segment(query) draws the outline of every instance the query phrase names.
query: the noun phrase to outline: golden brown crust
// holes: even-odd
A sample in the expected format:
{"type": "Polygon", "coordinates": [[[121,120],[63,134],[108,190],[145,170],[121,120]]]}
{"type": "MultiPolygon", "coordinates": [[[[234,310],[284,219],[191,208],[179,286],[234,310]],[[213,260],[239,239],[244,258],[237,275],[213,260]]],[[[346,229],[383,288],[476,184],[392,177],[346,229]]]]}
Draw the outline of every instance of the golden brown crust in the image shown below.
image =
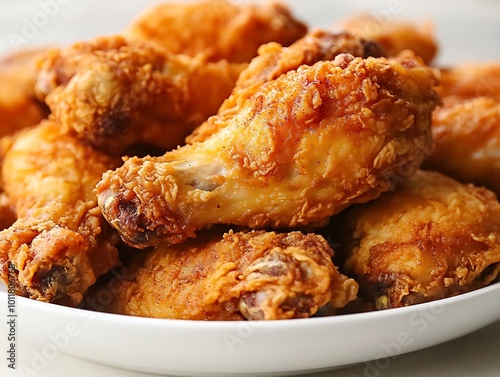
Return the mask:
{"type": "Polygon", "coordinates": [[[0,138],[23,128],[36,125],[47,116],[48,112],[35,98],[34,93],[34,61],[40,50],[28,50],[0,58],[0,138]]]}
{"type": "Polygon", "coordinates": [[[52,49],[39,59],[36,92],[40,99],[45,101],[52,111],[53,117],[62,127],[63,132],[76,132],[79,137],[109,152],[120,153],[133,144],[140,143],[149,144],[168,151],[183,143],[186,136],[209,116],[215,114],[220,105],[230,93],[239,74],[246,65],[229,63],[225,61],[211,63],[200,57],[193,58],[183,55],[172,55],[152,43],[137,41],[129,41],[119,36],[97,38],[91,42],[80,42],[66,49],[52,49]]]}
{"type": "Polygon", "coordinates": [[[80,143],[76,138],[59,133],[59,126],[50,120],[35,127],[25,130],[16,137],[4,160],[2,172],[5,192],[11,205],[15,210],[18,219],[8,228],[0,232],[0,272],[2,280],[7,281],[9,266],[13,264],[17,281],[18,293],[34,299],[73,305],[78,304],[87,288],[95,282],[97,277],[106,272],[117,263],[116,245],[118,237],[105,221],[97,206],[94,189],[103,172],[118,165],[119,161],[80,143]]]}
{"type": "Polygon", "coordinates": [[[288,47],[284,47],[275,42],[264,45],[259,48],[259,55],[253,59],[247,68],[242,71],[230,96],[221,106],[216,117],[211,117],[195,130],[186,140],[189,143],[204,141],[211,135],[219,130],[224,123],[219,118],[227,118],[235,115],[240,109],[243,102],[254,94],[262,84],[276,79],[290,71],[298,69],[301,65],[310,65],[323,60],[332,60],[341,53],[348,53],[354,56],[366,58],[370,56],[380,56],[378,46],[370,41],[345,32],[336,33],[319,30],[315,30],[288,47]]]}
{"type": "Polygon", "coordinates": [[[347,273],[354,276],[366,298],[380,309],[398,307],[440,299],[483,287],[495,279],[500,271],[500,205],[494,194],[486,189],[461,184],[439,173],[420,171],[402,184],[395,192],[385,194],[376,200],[349,210],[343,216],[342,249],[348,256],[345,266],[347,273]]]}
{"type": "Polygon", "coordinates": [[[485,186],[500,195],[500,104],[495,99],[487,97],[480,97],[465,99],[455,96],[444,97],[444,106],[437,108],[433,114],[433,136],[436,141],[434,151],[424,164],[425,169],[440,171],[462,182],[485,186]]]}
{"type": "Polygon", "coordinates": [[[188,145],[157,158],[132,158],[116,171],[106,173],[97,188],[100,208],[110,223],[119,230],[123,239],[132,246],[145,247],[163,242],[178,243],[195,235],[195,231],[214,223],[232,224],[255,228],[271,227],[280,228],[295,227],[322,221],[352,204],[368,201],[389,190],[394,179],[409,176],[416,170],[426,155],[426,145],[430,143],[430,114],[440,100],[433,88],[436,82],[432,71],[408,55],[396,60],[370,58],[364,59],[342,54],[333,61],[318,62],[313,66],[304,66],[260,87],[258,91],[241,105],[236,116],[219,120],[228,123],[204,142],[188,145]]]}
{"type": "Polygon", "coordinates": [[[440,95],[444,97],[449,96],[459,96],[463,98],[482,97],[491,97],[500,100],[500,65],[497,63],[479,63],[477,64],[465,64],[448,68],[444,68],[440,70],[440,85],[438,89],[440,95]]]}
{"type": "Polygon", "coordinates": [[[194,56],[201,54],[206,57],[208,61],[226,60],[239,63],[250,61],[256,54],[260,45],[273,41],[287,46],[300,38],[306,33],[307,29],[305,25],[293,17],[289,9],[284,5],[276,3],[237,5],[233,1],[219,0],[210,0],[189,4],[183,3],[177,4],[171,3],[157,5],[147,10],[135,20],[125,32],[126,37],[156,42],[172,53],[194,56]]]}
{"type": "Polygon", "coordinates": [[[420,26],[416,26],[409,23],[392,20],[379,19],[367,14],[362,14],[345,20],[340,23],[340,28],[348,31],[375,42],[380,46],[383,56],[392,57],[397,55],[404,50],[411,50],[427,64],[431,62],[438,50],[437,43],[433,35],[432,26],[428,23],[420,26]]]}
{"type": "Polygon", "coordinates": [[[216,230],[181,244],[168,247],[156,248],[149,253],[146,259],[119,276],[124,278],[110,282],[99,289],[104,290],[111,288],[115,296],[113,302],[106,306],[99,303],[99,290],[86,300],[86,304],[94,308],[122,314],[150,317],[201,320],[281,319],[304,318],[313,315],[322,307],[341,308],[356,297],[358,286],[356,282],[339,273],[331,260],[332,250],[321,236],[296,232],[280,234],[274,232],[256,231],[221,234],[216,230]]]}

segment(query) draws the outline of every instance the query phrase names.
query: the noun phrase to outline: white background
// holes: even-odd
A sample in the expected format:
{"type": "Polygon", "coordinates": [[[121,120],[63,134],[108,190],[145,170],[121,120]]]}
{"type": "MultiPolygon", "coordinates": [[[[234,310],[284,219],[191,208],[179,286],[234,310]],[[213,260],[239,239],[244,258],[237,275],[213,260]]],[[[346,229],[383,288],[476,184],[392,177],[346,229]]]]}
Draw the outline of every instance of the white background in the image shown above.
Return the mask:
{"type": "MultiPolygon", "coordinates": [[[[498,44],[500,36],[500,2],[495,0],[461,0],[457,1],[443,0],[352,0],[346,1],[324,0],[287,0],[299,18],[317,27],[328,27],[340,19],[362,11],[369,11],[385,20],[389,17],[395,20],[402,18],[413,19],[420,21],[428,19],[434,22],[437,36],[441,44],[441,51],[438,61],[447,64],[466,61],[483,61],[500,59],[498,44]]],[[[119,33],[137,13],[148,5],[158,3],[158,0],[0,0],[0,52],[7,52],[13,49],[9,39],[9,33],[21,34],[25,18],[32,21],[42,9],[42,3],[57,2],[61,3],[60,8],[48,21],[45,26],[40,27],[35,36],[29,38],[29,45],[43,46],[58,43],[68,43],[102,34],[119,33]]],[[[248,0],[233,0],[240,3],[249,2],[248,0]]]]}

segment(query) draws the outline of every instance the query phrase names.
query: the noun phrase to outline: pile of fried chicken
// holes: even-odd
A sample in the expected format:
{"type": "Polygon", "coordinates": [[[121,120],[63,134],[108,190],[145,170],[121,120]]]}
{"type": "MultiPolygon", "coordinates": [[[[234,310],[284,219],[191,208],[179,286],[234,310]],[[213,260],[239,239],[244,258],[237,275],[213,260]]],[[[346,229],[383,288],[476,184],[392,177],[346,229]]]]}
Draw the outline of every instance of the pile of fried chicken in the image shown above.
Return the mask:
{"type": "Polygon", "coordinates": [[[309,29],[286,5],[274,3],[239,5],[229,0],[204,0],[198,3],[157,5],[141,14],[122,33],[76,44],[14,54],[0,61],[0,162],[0,276],[5,283],[14,275],[18,295],[41,301],[113,313],[148,317],[203,320],[268,320],[324,316],[401,307],[449,297],[486,286],[496,280],[500,271],[500,85],[500,65],[431,67],[438,46],[428,28],[400,22],[368,28],[379,20],[362,14],[326,29],[309,29]]]}

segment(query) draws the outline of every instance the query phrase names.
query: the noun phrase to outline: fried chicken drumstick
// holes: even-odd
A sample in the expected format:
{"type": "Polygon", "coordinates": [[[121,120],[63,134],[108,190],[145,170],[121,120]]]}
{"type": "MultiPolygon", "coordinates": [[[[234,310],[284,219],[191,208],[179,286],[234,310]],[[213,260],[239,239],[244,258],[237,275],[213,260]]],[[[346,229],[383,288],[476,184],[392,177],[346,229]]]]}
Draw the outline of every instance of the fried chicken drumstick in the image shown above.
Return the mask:
{"type": "Polygon", "coordinates": [[[226,119],[235,115],[239,110],[239,105],[254,94],[263,83],[274,80],[290,71],[298,69],[302,65],[310,65],[323,60],[332,60],[341,53],[346,53],[365,58],[372,56],[379,57],[380,53],[378,46],[370,41],[345,32],[336,33],[317,30],[310,33],[288,47],[284,47],[274,42],[262,46],[259,50],[259,56],[253,59],[247,68],[242,71],[230,96],[221,106],[216,117],[211,117],[199,127],[187,138],[187,142],[191,143],[203,141],[228,123],[226,119]]]}
{"type": "Polygon", "coordinates": [[[99,205],[105,217],[120,233],[124,241],[134,247],[142,248],[163,243],[175,244],[195,236],[195,232],[211,224],[232,224],[255,228],[287,228],[323,222],[329,217],[352,204],[371,200],[390,188],[393,177],[414,172],[424,158],[423,145],[430,142],[431,113],[439,99],[433,88],[436,82],[432,71],[410,56],[389,60],[382,58],[355,58],[351,55],[341,54],[333,61],[319,62],[312,66],[303,66],[261,86],[257,92],[239,106],[239,111],[227,121],[228,125],[203,142],[188,145],[166,153],[163,157],[130,158],[116,171],[107,172],[97,187],[99,205]]]}
{"type": "Polygon", "coordinates": [[[391,57],[397,55],[402,51],[407,49],[411,50],[427,64],[429,64],[437,53],[438,48],[432,33],[432,28],[429,24],[418,27],[410,23],[381,20],[370,15],[362,14],[342,21],[338,26],[341,30],[345,30],[375,42],[380,46],[383,56],[391,57]]]}
{"type": "Polygon", "coordinates": [[[444,106],[437,108],[433,114],[433,135],[436,142],[434,152],[426,160],[422,166],[426,169],[439,171],[464,183],[471,183],[484,186],[500,195],[500,103],[490,97],[481,97],[462,99],[456,96],[444,97],[444,106]]]}
{"type": "Polygon", "coordinates": [[[433,124],[432,129],[435,142],[435,149],[431,155],[424,163],[423,168],[441,172],[462,182],[484,186],[500,195],[500,66],[496,64],[467,64],[440,70],[440,83],[438,90],[443,99],[444,105],[436,109],[433,115],[433,124]]]}
{"type": "Polygon", "coordinates": [[[276,3],[237,5],[229,0],[209,0],[190,4],[182,3],[177,4],[171,3],[157,5],[147,10],[134,21],[125,32],[126,36],[130,38],[153,41],[159,44],[170,52],[195,56],[200,54],[206,57],[208,61],[226,60],[239,63],[248,62],[256,55],[259,47],[263,44],[273,41],[287,46],[305,35],[307,28],[304,24],[294,18],[288,8],[284,5],[276,3]]]}
{"type": "Polygon", "coordinates": [[[38,124],[43,119],[47,116],[47,110],[36,100],[34,92],[34,76],[35,56],[42,51],[34,50],[21,52],[0,58],[0,137],[8,135],[20,129],[38,124]]]}
{"type": "Polygon", "coordinates": [[[322,307],[340,308],[356,298],[358,286],[355,281],[339,273],[332,262],[333,251],[323,237],[313,234],[305,235],[299,232],[279,234],[272,232],[258,231],[227,233],[222,236],[219,232],[210,231],[198,238],[179,245],[155,248],[148,255],[145,261],[136,265],[120,275],[124,278],[111,280],[99,288],[115,293],[113,301],[104,306],[99,304],[99,289],[84,300],[90,308],[109,311],[115,313],[147,317],[199,320],[267,320],[311,317],[322,307]]]}
{"type": "Polygon", "coordinates": [[[79,137],[109,152],[120,153],[132,144],[143,143],[167,150],[173,149],[184,142],[184,138],[197,126],[211,115],[215,114],[222,103],[229,96],[239,74],[246,64],[232,64],[225,61],[210,63],[202,57],[192,57],[170,54],[153,44],[140,41],[128,41],[118,36],[96,38],[93,42],[80,42],[66,49],[51,49],[39,60],[36,87],[36,93],[51,109],[53,118],[61,125],[63,132],[76,131],[79,137]]]}
{"type": "Polygon", "coordinates": [[[497,63],[483,63],[481,64],[466,64],[448,68],[441,69],[440,80],[440,85],[438,89],[441,96],[459,96],[463,98],[484,97],[491,97],[500,102],[500,65],[497,63]]]}
{"type": "Polygon", "coordinates": [[[13,263],[16,273],[18,294],[42,301],[53,302],[69,305],[77,305],[88,287],[95,283],[97,277],[114,267],[118,260],[117,244],[119,237],[103,218],[97,205],[94,189],[103,172],[119,165],[119,161],[80,143],[76,138],[59,133],[59,125],[51,121],[46,121],[34,128],[22,131],[6,154],[3,164],[3,174],[4,188],[11,205],[15,209],[17,220],[12,226],[0,232],[0,272],[2,280],[8,281],[9,265],[13,263]]]}
{"type": "Polygon", "coordinates": [[[379,309],[399,307],[440,299],[477,289],[491,283],[500,273],[500,205],[495,195],[486,189],[462,184],[439,173],[420,171],[400,185],[396,191],[385,194],[372,202],[354,207],[343,213],[342,252],[347,253],[346,269],[359,283],[362,294],[379,309]]]}
{"type": "Polygon", "coordinates": [[[15,221],[16,220],[16,216],[10,205],[10,204],[6,195],[2,192],[1,194],[0,192],[0,230],[7,228],[12,225],[15,221]]]}

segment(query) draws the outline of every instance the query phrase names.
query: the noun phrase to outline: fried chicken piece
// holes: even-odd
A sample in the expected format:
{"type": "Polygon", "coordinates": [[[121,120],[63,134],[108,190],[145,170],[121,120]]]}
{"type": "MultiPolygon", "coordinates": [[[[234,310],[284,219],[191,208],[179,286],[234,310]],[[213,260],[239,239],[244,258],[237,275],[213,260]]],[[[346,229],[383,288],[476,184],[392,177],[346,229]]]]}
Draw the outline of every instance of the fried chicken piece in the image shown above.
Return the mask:
{"type": "Polygon", "coordinates": [[[485,286],[494,280],[500,271],[500,205],[494,194],[486,189],[462,184],[439,173],[419,171],[414,176],[402,183],[395,192],[388,193],[369,203],[354,207],[342,214],[344,227],[342,231],[341,252],[349,253],[345,266],[346,272],[357,280],[365,298],[374,303],[378,309],[394,308],[436,300],[470,291],[485,286]]]}
{"type": "Polygon", "coordinates": [[[312,32],[288,47],[284,47],[274,42],[261,46],[258,51],[259,56],[253,59],[247,68],[242,71],[230,96],[221,106],[216,117],[211,117],[195,130],[185,141],[191,143],[203,141],[228,123],[226,119],[233,116],[237,113],[242,102],[252,96],[263,83],[274,80],[290,71],[298,69],[302,65],[310,65],[323,60],[332,60],[341,53],[346,53],[365,58],[372,56],[379,57],[380,53],[377,45],[370,41],[346,32],[335,33],[319,30],[312,32]]]}
{"type": "Polygon", "coordinates": [[[0,230],[7,228],[12,225],[15,221],[16,220],[16,216],[10,204],[6,195],[2,192],[1,194],[0,192],[0,230]]]}
{"type": "Polygon", "coordinates": [[[35,98],[33,89],[34,83],[33,78],[34,72],[34,58],[40,51],[37,50],[21,52],[0,58],[0,138],[23,128],[36,125],[47,116],[48,112],[35,98]]]}
{"type": "Polygon", "coordinates": [[[430,142],[431,113],[439,99],[432,87],[437,83],[432,71],[410,56],[392,60],[381,58],[355,58],[351,55],[341,54],[333,61],[319,62],[312,66],[303,66],[261,86],[257,92],[241,104],[238,111],[225,127],[203,142],[187,145],[167,153],[161,157],[130,158],[116,171],[107,172],[97,187],[99,205],[108,221],[120,232],[123,240],[131,246],[140,248],[157,245],[163,242],[174,244],[195,236],[195,232],[211,224],[230,224],[254,228],[285,228],[323,223],[331,216],[352,204],[368,201],[389,190],[395,177],[412,175],[425,157],[424,146],[430,142]]]}
{"type": "Polygon", "coordinates": [[[481,64],[466,64],[450,68],[441,69],[439,92],[443,97],[453,95],[467,98],[485,96],[495,98],[498,102],[500,99],[500,65],[497,63],[485,63],[481,64]]]}
{"type": "MultiPolygon", "coordinates": [[[[3,163],[3,161],[7,152],[11,147],[13,143],[14,137],[16,133],[10,135],[4,136],[0,138],[0,170],[3,163]]],[[[3,190],[3,181],[1,173],[0,176],[0,194],[3,190]]]]}
{"type": "Polygon", "coordinates": [[[197,126],[211,115],[215,114],[222,103],[229,95],[244,64],[232,64],[225,61],[210,63],[201,57],[193,58],[183,55],[173,55],[150,43],[139,41],[128,41],[118,36],[98,38],[92,42],[78,43],[67,49],[52,49],[39,61],[36,89],[37,94],[50,108],[54,118],[61,126],[64,132],[75,131],[83,139],[112,153],[120,153],[134,143],[150,144],[166,151],[184,143],[184,138],[197,126]]]}
{"type": "Polygon", "coordinates": [[[233,2],[228,0],[210,0],[190,4],[182,3],[177,4],[167,3],[154,6],[147,10],[135,20],[125,32],[126,37],[138,39],[153,41],[159,44],[172,53],[185,54],[192,56],[203,55],[210,61],[226,60],[239,63],[248,62],[256,55],[259,47],[263,44],[274,41],[284,45],[289,45],[298,39],[304,36],[307,31],[306,25],[294,18],[286,5],[275,3],[237,5],[233,2]]]}
{"type": "Polygon", "coordinates": [[[119,237],[103,218],[98,208],[94,189],[103,172],[119,165],[119,161],[93,149],[74,138],[59,132],[59,125],[51,121],[46,121],[35,127],[24,131],[16,137],[13,145],[6,154],[3,164],[3,174],[4,188],[11,205],[15,210],[17,219],[13,225],[0,232],[0,277],[7,282],[9,265],[13,263],[16,273],[18,294],[42,301],[59,303],[67,305],[77,305],[88,287],[95,283],[97,277],[103,274],[116,265],[118,254],[116,247],[119,237]]]}
{"type": "Polygon", "coordinates": [[[423,60],[428,65],[437,53],[438,47],[433,35],[432,26],[428,23],[418,27],[410,23],[393,21],[388,22],[366,14],[361,14],[341,22],[338,26],[340,29],[349,31],[362,37],[375,42],[380,45],[383,56],[393,57],[397,55],[402,51],[407,49],[411,50],[423,60]]]}
{"type": "Polygon", "coordinates": [[[500,195],[500,103],[489,97],[481,97],[466,99],[453,96],[443,98],[444,106],[436,109],[433,114],[433,124],[432,128],[434,139],[436,140],[434,152],[429,156],[422,166],[426,169],[439,171],[462,182],[485,186],[500,195]]]}
{"type": "Polygon", "coordinates": [[[341,308],[356,298],[358,287],[356,282],[338,272],[331,259],[333,251],[322,236],[293,232],[280,234],[266,231],[234,232],[230,231],[222,236],[219,231],[210,231],[194,240],[189,240],[183,244],[156,248],[149,253],[146,260],[128,267],[128,271],[117,274],[84,301],[92,309],[136,316],[196,320],[267,320],[311,317],[322,307],[341,308]],[[102,291],[114,293],[114,299],[104,301],[102,291]]]}

